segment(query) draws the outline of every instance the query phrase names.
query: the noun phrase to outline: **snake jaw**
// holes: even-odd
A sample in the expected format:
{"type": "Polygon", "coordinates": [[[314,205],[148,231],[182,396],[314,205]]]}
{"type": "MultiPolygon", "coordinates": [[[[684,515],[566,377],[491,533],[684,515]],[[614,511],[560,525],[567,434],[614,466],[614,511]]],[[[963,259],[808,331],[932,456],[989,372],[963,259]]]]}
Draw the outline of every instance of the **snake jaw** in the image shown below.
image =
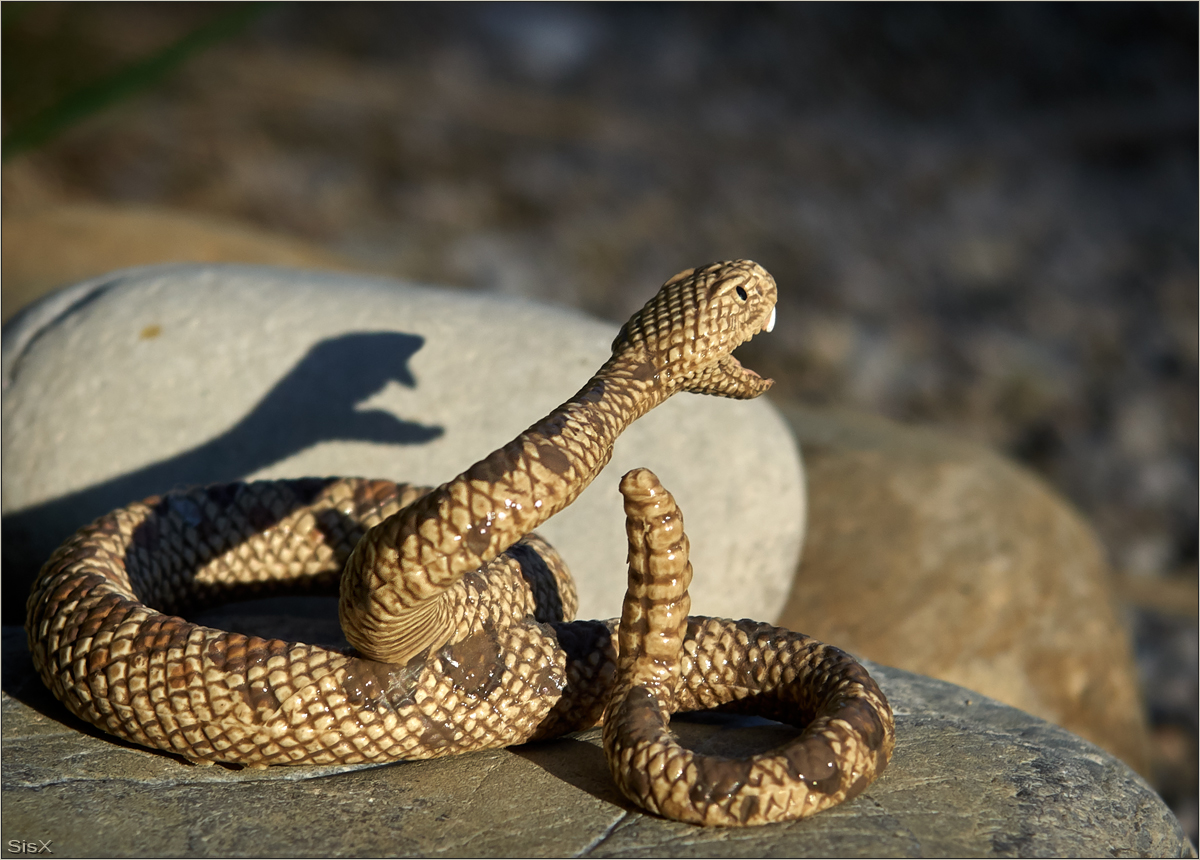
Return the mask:
{"type": "MultiPolygon", "coordinates": [[[[763,377],[755,371],[742,365],[736,356],[730,352],[721,357],[714,363],[691,375],[681,387],[685,390],[695,393],[716,395],[736,399],[754,399],[769,390],[773,384],[773,379],[763,377]]],[[[749,326],[750,333],[736,345],[739,346],[750,340],[759,331],[766,331],[775,316],[772,307],[771,318],[757,330],[749,326]]]]}
{"type": "Polygon", "coordinates": [[[763,377],[751,369],[744,367],[734,356],[729,355],[699,375],[687,386],[686,390],[696,393],[717,395],[735,399],[754,399],[769,390],[773,384],[773,379],[763,377]]]}
{"type": "Polygon", "coordinates": [[[657,294],[624,325],[613,344],[614,361],[627,363],[639,379],[649,376],[664,386],[666,396],[681,390],[744,399],[761,395],[772,383],[733,359],[732,352],[760,332],[773,330],[776,317],[777,286],[769,273],[758,264],[748,260],[719,262],[681,272],[666,281],[657,294]]]}
{"type": "MultiPolygon", "coordinates": [[[[737,399],[749,399],[765,393],[773,384],[773,380],[762,376],[754,370],[743,365],[731,351],[717,363],[717,373],[711,374],[715,378],[719,378],[723,381],[718,390],[708,387],[703,389],[689,388],[689,390],[716,394],[737,399]]],[[[777,319],[776,303],[772,300],[770,304],[770,311],[761,315],[766,318],[760,323],[750,323],[744,329],[744,336],[736,345],[734,349],[748,342],[760,333],[768,333],[772,331],[777,319]]],[[[772,280],[771,287],[775,286],[772,280]]]]}
{"type": "Polygon", "coordinates": [[[727,351],[710,371],[700,375],[709,377],[701,388],[689,386],[689,390],[743,399],[757,397],[769,389],[773,381],[744,366],[733,354],[734,350],[751,340],[760,333],[773,331],[777,316],[777,289],[773,278],[759,265],[750,261],[737,261],[721,265],[723,270],[717,277],[713,289],[714,299],[721,300],[715,315],[714,328],[719,330],[724,323],[723,317],[733,321],[730,342],[718,349],[727,351]]]}

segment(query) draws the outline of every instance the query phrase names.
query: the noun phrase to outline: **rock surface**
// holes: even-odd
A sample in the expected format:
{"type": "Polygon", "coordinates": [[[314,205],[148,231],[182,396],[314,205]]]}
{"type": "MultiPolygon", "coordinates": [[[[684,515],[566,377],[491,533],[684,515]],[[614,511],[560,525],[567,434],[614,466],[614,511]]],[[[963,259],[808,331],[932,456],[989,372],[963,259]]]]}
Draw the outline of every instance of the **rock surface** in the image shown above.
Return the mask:
{"type": "MultiPolygon", "coordinates": [[[[26,593],[33,574],[61,539],[99,514],[174,486],[251,478],[358,475],[429,484],[445,482],[497,448],[576,392],[609,355],[616,327],[563,310],[514,300],[409,286],[392,280],[244,266],[193,265],[126,270],[48,296],[6,325],[3,344],[4,574],[8,594],[26,593]]],[[[799,553],[804,519],[803,479],[798,452],[787,426],[769,403],[684,395],[673,398],[634,424],[618,441],[612,463],[587,491],[541,530],[569,562],[579,586],[581,618],[618,616],[625,583],[624,517],[617,485],[620,475],[637,465],[652,468],[680,502],[688,524],[696,573],[692,602],[698,614],[772,619],[784,601],[799,553]]],[[[11,600],[4,618],[20,623],[21,600],[11,600]]],[[[659,285],[646,284],[647,300],[659,285]]]]}
{"type": "Polygon", "coordinates": [[[809,493],[809,519],[804,557],[780,623],[874,660],[960,684],[1067,728],[1112,752],[1142,772],[1147,773],[1147,735],[1128,636],[1114,610],[1104,553],[1092,530],[1066,502],[1030,473],[987,449],[871,416],[786,406],[782,407],[804,450],[809,493]]]}
{"type": "MultiPolygon", "coordinates": [[[[597,729],[563,740],[432,761],[369,767],[321,767],[244,770],[194,766],[102,736],[69,715],[44,689],[32,669],[21,629],[5,628],[3,655],[3,839],[51,840],[54,854],[138,856],[700,856],[1195,856],[1170,810],[1126,765],[1058,727],[956,686],[882,666],[869,666],[897,712],[897,748],[883,777],[856,800],[805,821],[745,829],[701,828],[648,816],[622,800],[608,775],[597,729]]],[[[677,720],[673,724],[686,743],[707,752],[735,756],[763,750],[788,737],[789,730],[774,724],[738,727],[724,720],[677,720]]]]}

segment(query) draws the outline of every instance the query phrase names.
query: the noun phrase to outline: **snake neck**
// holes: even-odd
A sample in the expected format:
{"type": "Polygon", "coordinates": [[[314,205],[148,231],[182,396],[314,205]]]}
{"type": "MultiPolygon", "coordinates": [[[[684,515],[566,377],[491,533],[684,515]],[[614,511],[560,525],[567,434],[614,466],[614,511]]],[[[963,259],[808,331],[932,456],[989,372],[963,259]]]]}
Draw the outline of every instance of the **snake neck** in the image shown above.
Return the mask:
{"type": "Polygon", "coordinates": [[[642,349],[616,353],[577,394],[512,440],[453,479],[371,529],[357,545],[343,572],[338,613],[345,636],[362,656],[383,662],[404,663],[427,649],[437,649],[449,640],[458,624],[445,594],[465,573],[479,569],[575,500],[609,462],[616,439],[629,424],[668,398],[673,390],[660,376],[651,357],[642,349]]]}

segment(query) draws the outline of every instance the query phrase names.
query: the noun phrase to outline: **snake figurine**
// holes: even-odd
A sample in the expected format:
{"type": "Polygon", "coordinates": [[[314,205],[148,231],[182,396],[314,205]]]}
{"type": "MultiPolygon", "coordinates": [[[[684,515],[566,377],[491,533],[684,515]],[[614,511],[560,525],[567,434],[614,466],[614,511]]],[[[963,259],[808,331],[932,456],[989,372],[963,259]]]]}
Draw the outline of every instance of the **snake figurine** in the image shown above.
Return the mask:
{"type": "Polygon", "coordinates": [[[573,621],[577,598],[565,563],[532,530],[575,500],[609,461],[616,438],[631,422],[678,391],[748,399],[772,385],[734,359],[731,351],[774,323],[777,292],[773,278],[754,262],[734,260],[676,274],[619,332],[610,358],[573,398],[456,478],[434,490],[354,477],[224,484],[153,497],[103,516],[68,539],[41,569],[28,602],[27,631],[34,662],[46,686],[77,716],[118,737],[199,763],[225,762],[251,766],[375,762],[430,758],[548,738],[602,724],[608,766],[628,799],[661,816],[708,825],[749,825],[804,817],[857,795],[886,768],[894,745],[893,715],[885,697],[861,665],[836,648],[769,624],[688,616],[691,569],[681,516],[673,499],[648,470],[635,470],[622,479],[629,543],[629,586],[620,621],[573,621]],[[219,602],[298,591],[339,594],[339,616],[349,650],[241,635],[189,623],[178,614],[219,602]],[[745,760],[701,755],[682,747],[669,731],[670,713],[714,708],[757,714],[799,726],[796,740],[745,760]]]}

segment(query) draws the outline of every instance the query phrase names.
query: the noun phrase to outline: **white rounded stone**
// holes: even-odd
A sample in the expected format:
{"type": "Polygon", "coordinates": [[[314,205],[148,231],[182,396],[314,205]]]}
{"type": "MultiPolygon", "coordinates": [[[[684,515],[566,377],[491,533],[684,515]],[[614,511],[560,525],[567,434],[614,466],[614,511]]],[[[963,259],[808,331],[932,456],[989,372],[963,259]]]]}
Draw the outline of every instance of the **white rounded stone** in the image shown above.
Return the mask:
{"type": "MultiPolygon", "coordinates": [[[[3,504],[7,566],[9,543],[43,559],[70,531],[116,506],[178,486],[253,478],[356,475],[427,484],[444,483],[522,431],[576,392],[608,356],[617,327],[570,311],[506,298],[415,286],[387,279],[249,266],[183,265],[146,267],[113,273],[49,296],[5,327],[3,348],[3,504]]],[[[802,467],[791,433],[771,404],[680,394],[635,423],[617,442],[612,462],[574,504],[539,529],[563,554],[578,581],[581,618],[618,616],[626,579],[623,516],[617,481],[630,468],[645,466],[656,472],[681,505],[693,547],[693,613],[774,620],[782,609],[800,553],[805,510],[802,467]]]]}

